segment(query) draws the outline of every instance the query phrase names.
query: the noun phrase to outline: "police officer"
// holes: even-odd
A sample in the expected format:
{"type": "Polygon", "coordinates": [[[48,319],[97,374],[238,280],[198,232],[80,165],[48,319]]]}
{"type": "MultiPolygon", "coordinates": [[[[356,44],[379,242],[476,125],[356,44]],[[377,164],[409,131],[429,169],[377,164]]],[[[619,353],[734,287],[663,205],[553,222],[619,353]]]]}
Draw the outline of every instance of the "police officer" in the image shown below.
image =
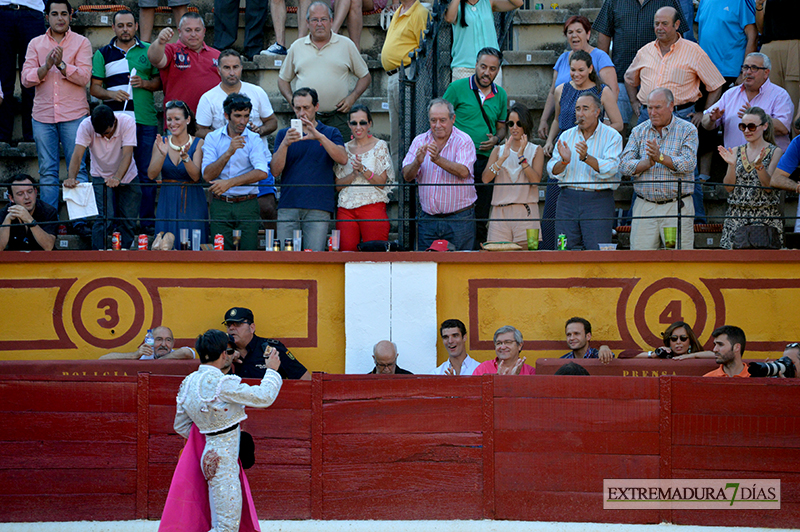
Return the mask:
{"type": "Polygon", "coordinates": [[[274,347],[278,351],[280,358],[280,367],[278,371],[283,379],[290,379],[311,380],[311,374],[291,353],[281,341],[259,337],[255,335],[254,315],[250,309],[235,307],[228,310],[225,314],[223,323],[226,327],[228,335],[234,340],[239,356],[235,361],[235,374],[243,378],[263,378],[266,368],[263,355],[268,346],[274,347]]]}

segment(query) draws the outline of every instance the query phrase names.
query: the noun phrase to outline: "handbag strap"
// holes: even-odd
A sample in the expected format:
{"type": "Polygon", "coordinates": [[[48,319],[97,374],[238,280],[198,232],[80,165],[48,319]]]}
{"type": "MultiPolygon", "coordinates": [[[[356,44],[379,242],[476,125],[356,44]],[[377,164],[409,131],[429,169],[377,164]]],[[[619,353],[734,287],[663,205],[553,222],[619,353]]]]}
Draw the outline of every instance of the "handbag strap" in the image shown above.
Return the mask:
{"type": "MultiPolygon", "coordinates": [[[[477,88],[472,90],[477,101],[483,117],[487,125],[490,134],[494,135],[491,123],[484,109],[482,101],[478,93],[479,89],[477,88]]],[[[477,86],[477,79],[476,84],[477,86]]]]}

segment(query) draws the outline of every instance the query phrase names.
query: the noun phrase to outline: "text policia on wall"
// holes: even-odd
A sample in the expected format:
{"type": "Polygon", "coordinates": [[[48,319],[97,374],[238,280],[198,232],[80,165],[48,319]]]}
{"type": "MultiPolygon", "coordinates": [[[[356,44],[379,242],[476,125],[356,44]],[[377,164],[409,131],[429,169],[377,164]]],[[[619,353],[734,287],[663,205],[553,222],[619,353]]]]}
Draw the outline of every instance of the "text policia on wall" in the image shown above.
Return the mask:
{"type": "Polygon", "coordinates": [[[604,479],[604,509],[780,509],[780,479],[604,479]]]}

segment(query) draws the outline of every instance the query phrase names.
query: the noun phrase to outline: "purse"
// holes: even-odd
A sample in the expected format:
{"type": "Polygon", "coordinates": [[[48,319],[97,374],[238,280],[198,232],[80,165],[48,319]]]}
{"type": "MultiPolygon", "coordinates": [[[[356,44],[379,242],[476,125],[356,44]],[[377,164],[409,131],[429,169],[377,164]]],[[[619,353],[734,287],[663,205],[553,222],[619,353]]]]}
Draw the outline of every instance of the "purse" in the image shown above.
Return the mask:
{"type": "Polygon", "coordinates": [[[778,231],[775,227],[766,225],[746,225],[738,228],[733,235],[733,249],[780,249],[780,235],[778,231]]]}

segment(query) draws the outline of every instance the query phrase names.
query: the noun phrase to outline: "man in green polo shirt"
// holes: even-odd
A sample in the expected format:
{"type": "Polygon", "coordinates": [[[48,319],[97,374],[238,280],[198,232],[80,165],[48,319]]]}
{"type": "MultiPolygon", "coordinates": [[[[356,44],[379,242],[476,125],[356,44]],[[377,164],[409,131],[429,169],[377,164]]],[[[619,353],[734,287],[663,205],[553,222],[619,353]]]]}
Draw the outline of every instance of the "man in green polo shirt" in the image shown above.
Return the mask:
{"type": "Polygon", "coordinates": [[[109,44],[98,49],[93,58],[92,78],[90,90],[91,95],[102,100],[115,112],[125,112],[136,120],[137,145],[134,151],[134,157],[138,172],[138,182],[143,184],[140,212],[141,227],[146,233],[154,227],[156,186],[147,176],[147,172],[158,127],[158,120],[154,103],[154,92],[162,89],[161,79],[157,70],[150,62],[147,56],[149,44],[141,42],[136,36],[138,25],[132,12],[128,10],[121,10],[116,12],[112,20],[112,24],[115,36],[109,44]]]}
{"type": "Polygon", "coordinates": [[[491,208],[492,188],[491,184],[480,184],[480,178],[485,168],[492,149],[503,140],[506,134],[506,122],[508,103],[506,91],[494,83],[502,61],[502,53],[495,48],[487,47],[478,52],[475,76],[451,82],[443,97],[454,105],[456,117],[455,126],[470,136],[475,145],[477,157],[474,168],[477,196],[475,207],[476,228],[475,249],[479,249],[480,243],[485,242],[487,235],[487,222],[491,208]]]}

